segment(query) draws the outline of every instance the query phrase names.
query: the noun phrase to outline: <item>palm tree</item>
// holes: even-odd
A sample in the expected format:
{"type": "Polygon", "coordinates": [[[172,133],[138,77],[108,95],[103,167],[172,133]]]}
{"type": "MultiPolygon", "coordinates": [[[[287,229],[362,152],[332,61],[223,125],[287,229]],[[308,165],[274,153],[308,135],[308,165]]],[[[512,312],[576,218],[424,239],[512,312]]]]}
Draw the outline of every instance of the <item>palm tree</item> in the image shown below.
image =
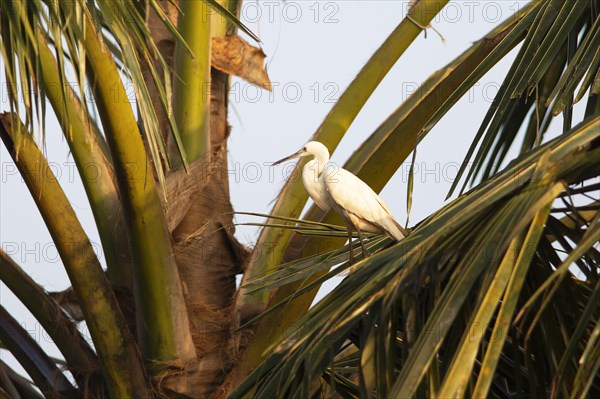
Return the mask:
{"type": "MultiPolygon", "coordinates": [[[[514,48],[521,47],[467,154],[445,206],[416,224],[399,244],[375,235],[365,242],[373,256],[349,264],[345,230],[336,216],[314,207],[300,215],[308,197],[297,178],[286,182],[252,249],[236,241],[227,175],[227,91],[231,74],[269,89],[262,51],[235,35],[238,28],[253,36],[236,18],[240,1],[97,1],[2,0],[0,22],[3,66],[11,109],[0,117],[0,137],[22,175],[56,245],[73,288],[49,294],[1,250],[0,278],[46,329],[65,359],[50,358],[4,307],[0,307],[0,342],[21,363],[31,381],[0,361],[0,394],[16,398],[60,397],[289,397],[580,397],[600,394],[600,285],[599,281],[600,201],[597,196],[600,171],[600,1],[534,0],[432,76],[379,126],[343,166],[379,191],[416,148],[429,131],[478,80],[514,48]],[[81,176],[102,243],[108,269],[104,270],[60,185],[33,135],[42,132],[47,100],[56,115],[81,176]],[[346,271],[344,280],[315,306],[310,306],[321,283],[346,271]],[[544,135],[562,114],[562,134],[552,139],[544,135]],[[135,103],[127,101],[124,79],[135,83],[135,103]],[[583,100],[585,107],[581,120],[574,120],[573,105],[583,100]],[[77,325],[85,320],[93,346],[82,337],[77,325]],[[521,149],[517,159],[506,158],[513,144],[521,149]],[[94,102],[83,101],[85,86],[90,87],[94,102]],[[85,172],[88,165],[96,167],[93,175],[85,172]],[[240,288],[234,279],[243,274],[240,288]]],[[[339,99],[313,137],[333,151],[383,77],[448,0],[412,1],[409,17],[400,22],[339,99]]]]}

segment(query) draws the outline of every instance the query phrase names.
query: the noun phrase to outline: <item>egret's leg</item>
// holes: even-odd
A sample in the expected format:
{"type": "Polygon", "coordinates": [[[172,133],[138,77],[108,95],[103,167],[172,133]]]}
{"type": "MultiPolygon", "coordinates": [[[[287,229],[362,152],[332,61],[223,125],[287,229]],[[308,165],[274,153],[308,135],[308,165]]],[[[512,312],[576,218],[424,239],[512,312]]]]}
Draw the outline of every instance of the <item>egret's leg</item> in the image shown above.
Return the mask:
{"type": "Polygon", "coordinates": [[[354,263],[353,246],[352,229],[351,227],[347,227],[347,231],[349,239],[349,260],[350,264],[354,263]]]}
{"type": "Polygon", "coordinates": [[[369,255],[368,251],[367,251],[362,239],[361,231],[357,226],[356,228],[363,255],[363,258],[365,258],[369,256],[369,255]]]}

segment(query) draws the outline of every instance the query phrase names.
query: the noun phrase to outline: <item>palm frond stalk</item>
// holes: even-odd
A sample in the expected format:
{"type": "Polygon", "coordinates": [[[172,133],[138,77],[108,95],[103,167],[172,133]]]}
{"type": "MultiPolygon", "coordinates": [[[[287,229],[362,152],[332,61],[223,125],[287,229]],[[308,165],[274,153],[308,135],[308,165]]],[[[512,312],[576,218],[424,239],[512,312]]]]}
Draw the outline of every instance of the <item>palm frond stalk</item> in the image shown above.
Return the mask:
{"type": "Polygon", "coordinates": [[[138,395],[147,396],[147,386],[144,369],[139,353],[113,292],[112,288],[105,275],[90,242],[68,200],[54,176],[43,155],[23,125],[12,126],[14,118],[11,114],[5,114],[0,117],[0,137],[20,171],[51,234],[77,296],[95,345],[111,397],[134,397],[138,395]]]}

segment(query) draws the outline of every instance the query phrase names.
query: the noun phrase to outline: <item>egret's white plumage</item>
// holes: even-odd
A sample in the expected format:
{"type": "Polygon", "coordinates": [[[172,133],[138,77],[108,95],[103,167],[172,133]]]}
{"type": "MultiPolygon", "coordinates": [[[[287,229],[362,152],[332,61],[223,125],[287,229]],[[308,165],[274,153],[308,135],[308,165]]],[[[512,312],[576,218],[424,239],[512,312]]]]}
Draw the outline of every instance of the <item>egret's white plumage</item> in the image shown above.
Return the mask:
{"type": "Polygon", "coordinates": [[[302,150],[306,150],[297,156],[302,157],[310,155],[314,156],[313,160],[308,161],[303,168],[302,178],[303,184],[312,200],[323,210],[328,212],[331,208],[331,204],[330,197],[327,191],[326,185],[324,183],[324,177],[323,173],[329,161],[329,153],[326,147],[320,143],[320,145],[314,145],[310,141],[302,150]]]}
{"type": "Polygon", "coordinates": [[[367,254],[360,233],[364,231],[380,234],[386,234],[398,241],[405,237],[404,230],[394,219],[389,209],[378,195],[365,183],[349,171],[329,162],[329,151],[321,142],[310,141],[302,149],[288,157],[274,163],[277,164],[290,159],[310,156],[314,156],[303,168],[302,179],[304,186],[312,199],[324,211],[334,210],[343,218],[347,227],[350,240],[350,255],[353,259],[351,232],[356,229],[364,253],[367,254]]]}

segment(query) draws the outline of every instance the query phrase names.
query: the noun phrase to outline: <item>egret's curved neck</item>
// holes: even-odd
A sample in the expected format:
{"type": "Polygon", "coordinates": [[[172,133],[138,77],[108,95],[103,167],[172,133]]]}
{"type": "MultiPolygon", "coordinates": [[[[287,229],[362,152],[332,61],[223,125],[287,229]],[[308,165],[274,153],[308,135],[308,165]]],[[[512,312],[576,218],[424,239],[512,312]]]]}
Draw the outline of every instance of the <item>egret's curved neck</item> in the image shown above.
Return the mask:
{"type": "Polygon", "coordinates": [[[314,160],[316,160],[323,168],[325,164],[329,162],[329,154],[324,152],[323,153],[319,152],[320,153],[314,154],[314,160]]]}
{"type": "Polygon", "coordinates": [[[303,176],[302,174],[303,179],[311,178],[313,183],[316,183],[319,179],[320,176],[324,169],[324,163],[319,162],[315,159],[311,159],[304,165],[303,170],[303,176]]]}
{"type": "Polygon", "coordinates": [[[306,166],[315,172],[316,172],[317,176],[320,176],[324,169],[326,164],[329,162],[329,154],[324,152],[313,153],[314,158],[308,162],[306,166]]]}

